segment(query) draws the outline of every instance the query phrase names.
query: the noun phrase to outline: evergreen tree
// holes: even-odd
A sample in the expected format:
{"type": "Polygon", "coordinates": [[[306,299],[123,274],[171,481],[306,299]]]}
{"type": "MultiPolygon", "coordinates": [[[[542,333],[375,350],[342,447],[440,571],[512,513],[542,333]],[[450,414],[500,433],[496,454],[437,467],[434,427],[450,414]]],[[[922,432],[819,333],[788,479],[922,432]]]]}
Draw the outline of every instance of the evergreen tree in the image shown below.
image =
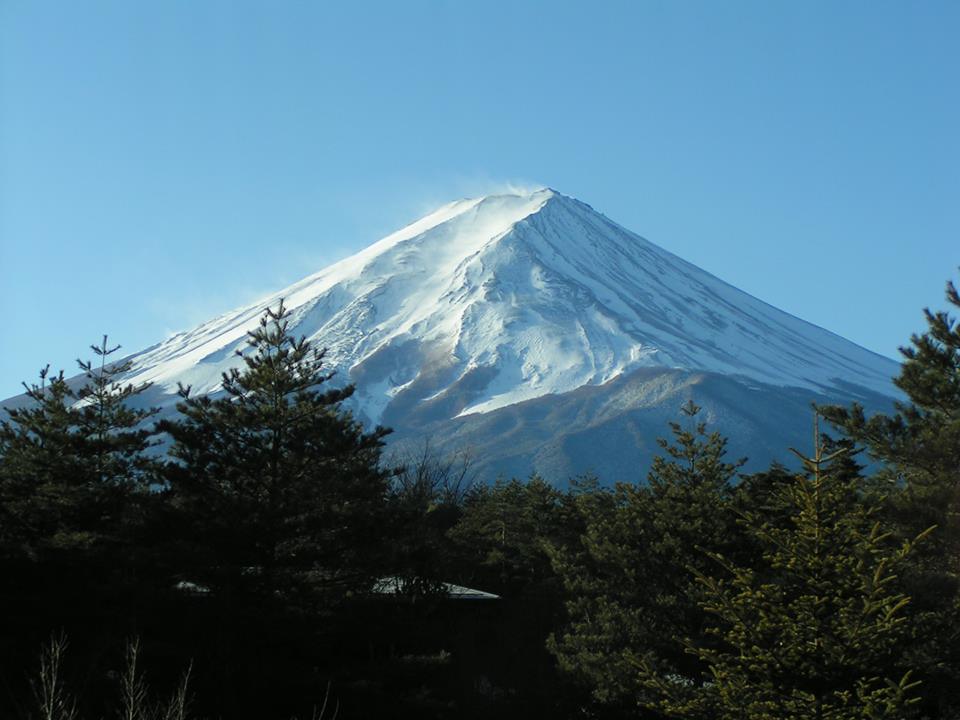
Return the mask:
{"type": "MultiPolygon", "coordinates": [[[[914,637],[907,649],[925,687],[923,712],[940,717],[955,717],[960,711],[960,323],[947,312],[924,310],[927,331],[912,336],[910,347],[900,348],[905,361],[894,383],[907,395],[908,401],[896,403],[894,414],[866,417],[862,406],[822,408],[825,417],[851,439],[867,447],[869,454],[885,464],[876,475],[891,497],[885,508],[887,519],[902,538],[909,538],[931,525],[938,525],[938,531],[919,547],[901,578],[903,590],[913,597],[917,621],[913,624],[914,637]]],[[[960,309],[960,297],[953,283],[947,282],[946,295],[949,306],[960,309]]]]}
{"type": "MultiPolygon", "coordinates": [[[[957,513],[960,508],[960,323],[946,311],[932,312],[926,308],[927,331],[911,336],[911,346],[900,349],[904,359],[900,374],[893,382],[908,396],[909,402],[896,402],[896,412],[890,416],[879,414],[867,419],[862,406],[822,408],[824,416],[853,440],[866,446],[871,455],[887,465],[891,477],[905,486],[910,496],[917,500],[915,505],[939,512],[938,522],[960,549],[960,538],[957,527],[957,513]]],[[[960,309],[960,296],[952,282],[948,282],[946,292],[948,304],[960,309]]],[[[960,563],[960,554],[953,552],[953,560],[960,563]]]]}
{"type": "Polygon", "coordinates": [[[117,350],[108,347],[105,340],[93,348],[100,362],[79,362],[86,378],[67,381],[61,372],[52,376],[45,367],[37,384],[27,386],[26,401],[0,419],[0,587],[0,633],[4,638],[4,652],[0,660],[0,678],[19,678],[27,659],[34,656],[37,642],[54,628],[63,628],[89,649],[82,656],[91,673],[105,670],[97,664],[99,643],[121,642],[142,611],[157,595],[157,576],[148,571],[148,554],[142,533],[146,513],[154,499],[147,489],[156,464],[147,457],[151,441],[150,410],[128,407],[142,389],[119,381],[129,367],[126,363],[110,363],[108,356],[117,350]]]}
{"type": "Polygon", "coordinates": [[[154,443],[155,430],[145,422],[156,414],[156,409],[133,407],[130,402],[150,387],[150,383],[124,384],[118,380],[133,367],[130,361],[111,363],[107,359],[121,348],[120,344],[109,348],[108,339],[104,334],[101,344],[89,346],[99,361],[76,361],[87,379],[77,392],[77,430],[88,446],[87,450],[97,482],[102,486],[142,490],[156,480],[157,462],[146,452],[154,443]]]}
{"type": "Polygon", "coordinates": [[[464,579],[494,592],[515,595],[526,592],[543,592],[544,586],[553,583],[554,576],[544,543],[563,544],[565,535],[576,532],[575,523],[565,495],[538,476],[533,476],[527,481],[498,479],[493,486],[477,486],[466,496],[462,520],[448,533],[457,546],[463,567],[472,568],[472,577],[464,579]]]}
{"type": "Polygon", "coordinates": [[[705,569],[708,561],[698,547],[715,552],[732,552],[737,545],[730,483],[743,461],[725,462],[726,439],[716,433],[707,433],[706,424],[698,420],[699,408],[691,402],[681,409],[690,426],[670,422],[674,442],[658,440],[667,455],[655,458],[646,486],[619,484],[609,496],[580,498],[587,524],[578,549],[556,549],[552,554],[555,569],[562,579],[568,594],[568,625],[551,638],[550,646],[562,667],[588,683],[599,702],[631,708],[649,703],[651,695],[638,670],[644,658],[654,656],[661,672],[684,678],[698,678],[704,669],[700,660],[684,653],[680,638],[700,635],[704,615],[696,602],[702,593],[687,568],[705,569]]]}
{"type": "Polygon", "coordinates": [[[51,378],[48,365],[40,374],[40,383],[26,386],[28,404],[6,410],[9,418],[0,420],[0,511],[5,545],[36,559],[44,551],[88,549],[92,546],[118,542],[131,515],[133,499],[143,493],[154,476],[156,464],[147,454],[153,432],[146,424],[154,410],[130,408],[130,400],[148,387],[123,384],[118,378],[130,369],[129,363],[108,363],[108,357],[120,347],[108,348],[106,335],[100,346],[90,346],[101,362],[78,361],[86,381],[75,392],[61,373],[51,378]]]}
{"type": "Polygon", "coordinates": [[[77,498],[85,493],[83,479],[73,472],[71,460],[76,454],[75,414],[72,408],[75,397],[61,373],[51,377],[48,366],[41,370],[39,384],[25,385],[28,402],[22,407],[5,409],[9,418],[0,420],[0,533],[6,559],[26,557],[36,561],[42,551],[52,545],[71,544],[89,536],[93,529],[78,519],[88,514],[83,508],[90,503],[77,498]]]}
{"type": "Polygon", "coordinates": [[[744,511],[740,522],[762,552],[759,562],[743,565],[719,553],[709,553],[723,573],[693,569],[703,589],[702,606],[713,619],[708,632],[718,643],[690,637],[687,650],[710,670],[697,680],[666,674],[648,656],[642,664],[648,686],[663,695],[655,708],[677,718],[775,720],[906,718],[919,695],[903,653],[910,637],[909,599],[897,588],[897,574],[910,562],[916,540],[900,542],[878,521],[878,506],[863,502],[863,480],[847,472],[833,472],[850,450],[845,447],[825,456],[818,433],[814,457],[802,459],[807,473],[776,487],[776,506],[792,509],[792,522],[786,526],[757,511],[744,511]]]}
{"type": "MultiPolygon", "coordinates": [[[[546,648],[547,636],[559,626],[563,612],[563,587],[552,566],[549,547],[569,547],[584,530],[576,500],[577,494],[561,492],[537,475],[525,481],[500,479],[492,486],[477,486],[465,499],[462,518],[449,533],[456,566],[453,576],[458,582],[497,594],[495,627],[490,628],[491,668],[484,671],[497,688],[503,688],[503,698],[493,713],[498,716],[529,717],[547,713],[564,717],[583,704],[584,694],[562,677],[546,648]]],[[[595,491],[595,481],[590,478],[575,481],[576,493],[595,491]]]]}
{"type": "Polygon", "coordinates": [[[375,576],[385,569],[379,566],[386,547],[383,529],[389,474],[380,467],[381,441],[388,431],[380,427],[368,433],[339,405],[353,393],[353,388],[318,390],[333,374],[323,371],[324,352],[315,350],[305,338],[295,339],[288,331],[290,313],[281,302],[276,309],[267,309],[257,328],[248,334],[248,353],[237,352],[245,365],[222,375],[223,397],[193,396],[189,387],[181,387],[180,417],[160,424],[173,440],[168,476],[170,497],[187,524],[185,531],[192,544],[183,558],[184,577],[220,593],[293,599],[333,601],[347,593],[370,587],[375,576]]]}

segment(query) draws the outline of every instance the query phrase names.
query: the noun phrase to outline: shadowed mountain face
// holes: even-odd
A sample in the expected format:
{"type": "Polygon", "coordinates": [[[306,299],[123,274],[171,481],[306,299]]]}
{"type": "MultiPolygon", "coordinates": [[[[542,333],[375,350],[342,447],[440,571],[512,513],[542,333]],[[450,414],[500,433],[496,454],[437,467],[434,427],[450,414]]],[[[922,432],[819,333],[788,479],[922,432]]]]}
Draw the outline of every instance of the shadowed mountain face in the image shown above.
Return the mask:
{"type": "Polygon", "coordinates": [[[641,477],[660,436],[688,398],[703,406],[715,427],[731,437],[732,454],[752,453],[755,466],[785,455],[786,446],[810,444],[810,402],[864,401],[868,407],[885,408],[896,393],[889,379],[898,372],[897,364],[761,302],[626,230],[580,202],[546,189],[531,193],[456,201],[361,251],[257,303],[212,320],[132,356],[131,382],[152,381],[149,401],[171,411],[178,382],[204,393],[218,393],[221,373],[237,362],[235,354],[266,308],[283,300],[292,311],[291,330],[328,349],[328,359],[340,378],[357,386],[349,408],[366,423],[391,425],[398,448],[429,435],[440,452],[468,445],[487,474],[526,475],[535,470],[558,483],[570,475],[594,469],[606,480],[641,477]]]}
{"type": "Polygon", "coordinates": [[[627,374],[601,386],[585,386],[565,394],[545,396],[482,414],[473,414],[451,420],[426,420],[418,416],[413,424],[401,425],[390,442],[399,457],[415,453],[425,436],[430,438],[433,451],[441,457],[464,451],[471,457],[479,476],[490,481],[498,476],[523,478],[535,473],[561,486],[570,478],[591,473],[608,485],[616,481],[643,481],[654,456],[660,452],[655,438],[669,436],[668,422],[681,422],[680,408],[690,400],[702,407],[701,418],[728,437],[729,460],[746,457],[744,472],[760,471],[776,460],[793,467],[796,463],[788,448],[811,449],[813,440],[813,404],[861,402],[869,413],[892,411],[892,398],[855,387],[820,394],[806,389],[757,384],[714,373],[644,368],[627,374]]]}

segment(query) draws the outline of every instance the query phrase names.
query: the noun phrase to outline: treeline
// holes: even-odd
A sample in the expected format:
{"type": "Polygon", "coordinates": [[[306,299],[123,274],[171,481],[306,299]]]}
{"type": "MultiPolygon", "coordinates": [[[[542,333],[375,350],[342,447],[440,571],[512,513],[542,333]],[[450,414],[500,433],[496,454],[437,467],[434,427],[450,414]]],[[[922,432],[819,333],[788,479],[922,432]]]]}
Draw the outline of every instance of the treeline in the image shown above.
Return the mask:
{"type": "MultiPolygon", "coordinates": [[[[86,380],[78,387],[44,369],[27,402],[0,422],[0,716],[52,720],[111,718],[498,717],[743,719],[960,718],[960,525],[960,327],[947,313],[927,313],[927,330],[911,340],[897,384],[909,398],[890,416],[865,417],[859,406],[818,408],[809,447],[797,449],[801,473],[776,464],[765,472],[745,476],[692,402],[683,407],[645,481],[608,488],[588,476],[559,489],[540,478],[472,484],[468,458],[438,459],[429,451],[401,460],[384,457],[385,428],[367,431],[340,406],[353,389],[330,389],[322,352],[288,333],[288,311],[280,304],[250,336],[242,367],[225,375],[219,400],[182,390],[178,416],[160,420],[133,402],[146,387],[125,385],[106,341],[93,348],[97,361],[80,364],[86,380]],[[882,465],[865,474],[861,448],[882,465]]],[[[948,283],[948,302],[960,308],[956,288],[948,283]]]]}

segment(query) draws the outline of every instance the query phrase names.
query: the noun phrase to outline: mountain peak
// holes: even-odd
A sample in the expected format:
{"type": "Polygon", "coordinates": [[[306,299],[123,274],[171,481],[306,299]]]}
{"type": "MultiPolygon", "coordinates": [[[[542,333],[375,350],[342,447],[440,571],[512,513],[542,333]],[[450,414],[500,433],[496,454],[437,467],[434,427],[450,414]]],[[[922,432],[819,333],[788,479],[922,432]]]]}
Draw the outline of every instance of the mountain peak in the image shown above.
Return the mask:
{"type": "Polygon", "coordinates": [[[895,364],[749,296],[614,223],[585,204],[547,187],[454,201],[382,239],[367,248],[252,305],[226,314],[134,356],[131,380],[150,381],[172,397],[178,382],[193,385],[195,392],[217,392],[222,371],[229,367],[265,308],[283,299],[292,312],[292,331],[329,350],[327,358],[340,377],[356,384],[355,412],[372,422],[389,422],[414,408],[430,407],[438,416],[453,417],[485,412],[535,398],[603,384],[641,367],[715,372],[763,383],[818,390],[849,382],[889,395],[895,364]]]}

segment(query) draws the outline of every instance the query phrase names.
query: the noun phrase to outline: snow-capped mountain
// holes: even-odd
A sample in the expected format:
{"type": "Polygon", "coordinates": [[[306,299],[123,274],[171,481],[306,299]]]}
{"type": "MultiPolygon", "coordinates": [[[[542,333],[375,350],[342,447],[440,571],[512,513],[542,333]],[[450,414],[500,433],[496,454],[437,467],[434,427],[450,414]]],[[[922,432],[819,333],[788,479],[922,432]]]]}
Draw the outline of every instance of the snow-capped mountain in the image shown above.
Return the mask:
{"type": "MultiPolygon", "coordinates": [[[[614,418],[636,427],[628,434],[636,448],[652,445],[647,438],[663,433],[662,418],[674,416],[682,400],[711,377],[745,396],[724,406],[761,405],[760,399],[793,397],[806,424],[808,399],[879,398],[896,394],[890,382],[898,364],[770,306],[621,227],[587,205],[549,189],[455,201],[363,250],[254,304],[226,314],[132,356],[131,382],[153,382],[150,401],[169,408],[175,403],[177,383],[193,386],[193,392],[216,393],[223,372],[238,361],[235,354],[266,308],[283,300],[292,313],[291,330],[328,349],[327,359],[342,381],[357,385],[351,410],[367,422],[394,426],[400,440],[431,434],[447,449],[466,443],[488,453],[492,468],[524,474],[532,470],[574,472],[593,467],[560,450],[565,462],[528,462],[518,452],[540,457],[546,448],[614,418]],[[639,428],[636,411],[662,407],[657,427],[639,428]],[[511,441],[499,425],[506,416],[527,429],[511,441]],[[575,406],[581,408],[551,431],[550,413],[575,406]],[[516,460],[498,464],[498,454],[516,460]]],[[[718,418],[730,414],[707,402],[708,415],[718,418]]],[[[603,437],[619,436],[607,426],[603,437]]]]}
{"type": "Polygon", "coordinates": [[[358,385],[360,410],[375,422],[396,399],[411,394],[421,401],[436,400],[465,385],[450,416],[488,411],[548,394],[565,393],[585,385],[599,385],[639,367],[683,368],[738,376],[777,385],[822,389],[847,381],[887,394],[895,363],[755,299],[612,222],[583,203],[546,189],[529,194],[501,195],[454,202],[349,257],[257,303],[212,320],[134,356],[135,381],[149,380],[173,393],[179,380],[201,392],[216,391],[221,375],[265,309],[282,299],[293,312],[293,330],[328,348],[329,362],[358,385]]]}

